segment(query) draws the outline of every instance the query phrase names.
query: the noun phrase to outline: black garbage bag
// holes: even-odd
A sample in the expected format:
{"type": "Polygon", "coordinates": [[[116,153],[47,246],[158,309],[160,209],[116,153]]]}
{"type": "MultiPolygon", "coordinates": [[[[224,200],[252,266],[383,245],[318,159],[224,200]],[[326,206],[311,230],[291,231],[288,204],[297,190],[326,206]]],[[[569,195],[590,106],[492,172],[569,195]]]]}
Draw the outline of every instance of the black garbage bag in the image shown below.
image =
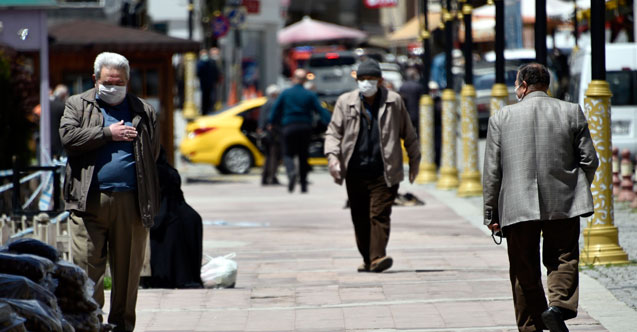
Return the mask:
{"type": "Polygon", "coordinates": [[[55,310],[57,309],[57,300],[54,294],[44,287],[23,276],[7,274],[0,274],[0,298],[19,299],[26,300],[35,299],[55,310]]]}
{"type": "Polygon", "coordinates": [[[163,288],[202,288],[200,273],[202,257],[203,226],[201,216],[190,206],[186,202],[180,188],[181,184],[181,179],[178,171],[169,164],[165,157],[165,153],[162,149],[157,165],[161,191],[161,205],[159,213],[155,218],[155,223],[150,232],[151,262],[151,277],[144,278],[143,284],[148,287],[163,288]]]}
{"type": "Polygon", "coordinates": [[[59,261],[56,265],[53,275],[58,281],[58,286],[55,291],[57,298],[57,303],[61,309],[65,314],[78,313],[91,313],[100,307],[93,298],[94,284],[88,277],[85,271],[76,265],[65,261],[59,261]]]}
{"type": "Polygon", "coordinates": [[[30,254],[46,258],[53,262],[57,262],[60,256],[58,250],[50,245],[36,239],[27,238],[23,238],[14,241],[8,244],[8,250],[15,253],[22,254],[30,254]]]}
{"type": "Polygon", "coordinates": [[[26,254],[22,254],[0,253],[0,273],[19,275],[26,277],[37,283],[43,282],[48,273],[53,271],[55,265],[53,262],[46,258],[34,255],[26,254]]]}
{"type": "Polygon", "coordinates": [[[54,310],[38,301],[39,300],[17,300],[0,298],[0,304],[5,304],[10,305],[13,310],[20,316],[26,319],[25,326],[28,331],[33,332],[64,332],[62,328],[61,317],[54,310]]]}
{"type": "Polygon", "coordinates": [[[27,332],[25,325],[26,319],[20,316],[15,313],[11,306],[5,303],[0,303],[0,331],[5,332],[27,332]]]}

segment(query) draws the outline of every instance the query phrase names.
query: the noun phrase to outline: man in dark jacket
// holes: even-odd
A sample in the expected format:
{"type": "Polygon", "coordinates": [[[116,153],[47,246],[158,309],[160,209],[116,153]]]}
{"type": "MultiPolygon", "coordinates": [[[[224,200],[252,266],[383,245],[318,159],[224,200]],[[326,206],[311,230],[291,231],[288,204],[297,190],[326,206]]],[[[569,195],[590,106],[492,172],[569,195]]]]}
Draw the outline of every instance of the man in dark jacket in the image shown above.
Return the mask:
{"type": "Polygon", "coordinates": [[[403,99],[412,124],[417,134],[419,134],[419,121],[420,103],[420,99],[424,91],[422,84],[419,82],[420,78],[418,71],[414,68],[409,68],[406,72],[407,81],[403,83],[399,90],[399,93],[403,99]]]}
{"type": "Polygon", "coordinates": [[[108,322],[115,325],[115,331],[133,331],[135,323],[135,310],[137,293],[148,233],[158,209],[160,191],[155,163],[159,154],[159,142],[156,113],[150,105],[141,99],[127,93],[130,71],[128,60],[117,53],[104,52],[95,57],[94,74],[95,87],[68,99],[60,127],[60,136],[68,157],[64,189],[65,208],[71,211],[70,224],[72,239],[72,255],[74,263],[86,270],[89,277],[95,283],[94,298],[102,307],[104,303],[103,281],[107,260],[109,264],[113,281],[108,322]]]}
{"type": "Polygon", "coordinates": [[[314,92],[309,91],[303,87],[306,77],[307,72],[302,69],[297,69],[294,74],[293,81],[294,85],[282,92],[273,106],[271,114],[268,121],[269,125],[275,125],[280,124],[282,128],[283,148],[283,159],[289,180],[288,185],[289,192],[293,192],[297,178],[297,172],[294,163],[294,157],[298,155],[299,161],[299,169],[298,176],[300,181],[302,194],[307,192],[307,174],[309,170],[309,166],[307,160],[309,156],[309,149],[313,120],[313,111],[319,112],[322,122],[327,125],[329,123],[331,115],[328,110],[322,107],[318,98],[314,92]]]}

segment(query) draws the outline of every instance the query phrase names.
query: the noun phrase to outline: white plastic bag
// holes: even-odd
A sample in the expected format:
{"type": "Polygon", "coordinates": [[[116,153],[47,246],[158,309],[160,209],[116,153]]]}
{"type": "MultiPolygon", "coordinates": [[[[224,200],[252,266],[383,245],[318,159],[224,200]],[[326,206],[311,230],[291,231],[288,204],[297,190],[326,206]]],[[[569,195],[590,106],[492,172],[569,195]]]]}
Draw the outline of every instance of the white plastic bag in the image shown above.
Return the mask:
{"type": "Polygon", "coordinates": [[[237,272],[237,263],[231,259],[235,257],[236,253],[231,253],[224,256],[213,257],[205,255],[209,260],[201,269],[201,278],[205,288],[234,288],[236,282],[237,272]]]}

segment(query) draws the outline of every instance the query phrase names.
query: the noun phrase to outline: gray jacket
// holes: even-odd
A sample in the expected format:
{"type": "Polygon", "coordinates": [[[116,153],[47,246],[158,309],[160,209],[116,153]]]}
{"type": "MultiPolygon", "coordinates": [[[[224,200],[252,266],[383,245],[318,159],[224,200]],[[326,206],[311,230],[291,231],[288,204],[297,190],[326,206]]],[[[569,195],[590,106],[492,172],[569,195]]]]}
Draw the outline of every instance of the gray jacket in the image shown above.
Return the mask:
{"type": "MultiPolygon", "coordinates": [[[[61,140],[68,156],[63,194],[67,210],[85,211],[88,194],[93,176],[98,149],[112,140],[112,133],[108,127],[103,127],[104,119],[96,100],[96,89],[90,89],[81,94],[72,96],[68,98],[59,129],[61,140]]],[[[158,122],[155,111],[148,103],[128,93],[127,97],[132,115],[132,124],[137,130],[138,136],[133,142],[133,151],[136,165],[137,195],[139,203],[139,210],[144,226],[149,227],[153,225],[155,213],[159,210],[160,199],[159,195],[160,190],[155,163],[159,155],[159,139],[158,122]]]]}
{"type": "MultiPolygon", "coordinates": [[[[405,149],[409,158],[409,166],[418,168],[421,156],[419,142],[401,97],[396,93],[380,87],[378,91],[381,95],[378,118],[381,146],[381,154],[384,166],[384,175],[387,185],[391,186],[399,183],[404,179],[403,164],[403,156],[401,140],[404,140],[405,149]]],[[[361,113],[363,106],[358,89],[339,96],[326,133],[324,151],[329,160],[335,158],[339,159],[341,170],[341,179],[345,178],[348,164],[354,152],[360,128],[361,113]]]]}
{"type": "Polygon", "coordinates": [[[485,226],[495,221],[502,227],[525,221],[563,219],[579,216],[590,216],[593,212],[593,200],[590,187],[599,163],[585,116],[578,105],[549,97],[545,92],[536,91],[529,94],[520,102],[503,108],[489,119],[483,172],[484,218],[485,226]]]}

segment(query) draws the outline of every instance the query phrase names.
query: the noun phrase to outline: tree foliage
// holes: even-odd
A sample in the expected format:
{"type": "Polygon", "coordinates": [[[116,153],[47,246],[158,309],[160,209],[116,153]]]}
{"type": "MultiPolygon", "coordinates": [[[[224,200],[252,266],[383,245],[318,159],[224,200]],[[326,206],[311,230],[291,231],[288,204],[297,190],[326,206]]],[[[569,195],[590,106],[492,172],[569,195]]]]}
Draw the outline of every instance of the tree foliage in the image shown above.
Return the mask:
{"type": "Polygon", "coordinates": [[[39,103],[39,96],[37,83],[32,74],[27,69],[25,57],[6,47],[0,45],[0,169],[8,169],[12,167],[12,157],[16,156],[22,163],[28,162],[34,154],[34,148],[30,146],[30,142],[33,138],[33,133],[37,126],[37,120],[32,113],[33,108],[39,103]]]}

